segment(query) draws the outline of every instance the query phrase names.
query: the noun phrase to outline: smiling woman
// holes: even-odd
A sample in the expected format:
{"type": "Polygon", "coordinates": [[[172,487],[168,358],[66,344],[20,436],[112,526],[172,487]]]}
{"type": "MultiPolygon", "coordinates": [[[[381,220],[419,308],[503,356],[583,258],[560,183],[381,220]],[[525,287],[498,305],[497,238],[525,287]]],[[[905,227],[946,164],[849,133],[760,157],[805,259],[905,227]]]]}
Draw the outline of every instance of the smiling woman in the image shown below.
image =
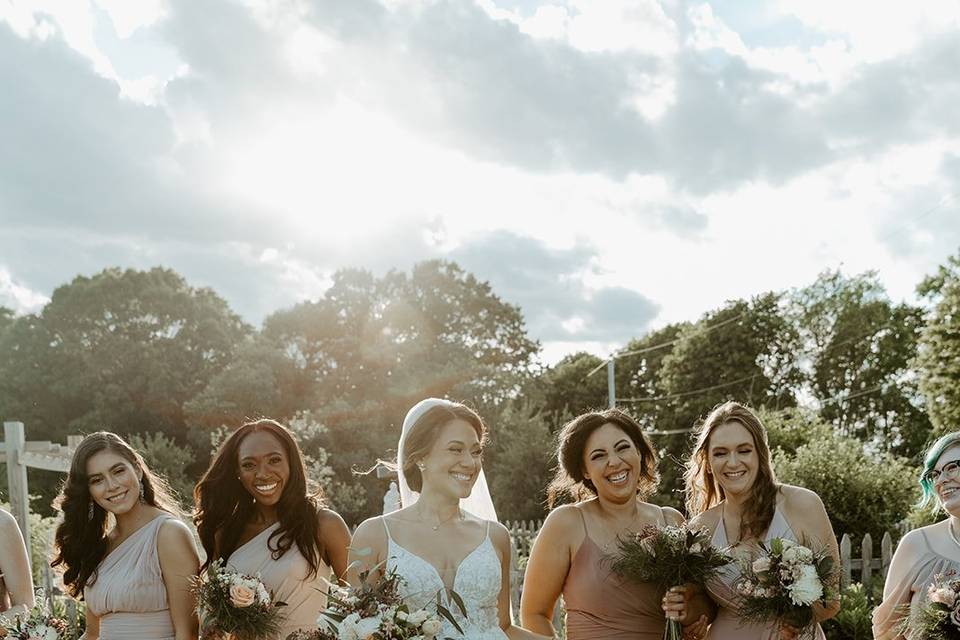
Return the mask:
{"type": "Polygon", "coordinates": [[[85,640],[118,640],[133,637],[149,640],[190,640],[198,638],[195,602],[190,592],[190,578],[197,574],[199,560],[190,530],[176,517],[179,513],[164,481],[150,471],[141,456],[117,435],[109,432],[99,432],[86,436],[76,449],[58,504],[63,513],[63,521],[56,530],[56,557],[51,565],[65,567],[64,582],[73,596],[82,594],[87,604],[85,640]],[[116,525],[108,529],[109,515],[116,525]]]}
{"type": "Polygon", "coordinates": [[[314,626],[318,613],[325,608],[327,580],[345,574],[349,531],[339,515],[326,508],[321,489],[309,492],[302,452],[289,430],[273,420],[261,419],[241,426],[224,441],[194,492],[197,509],[194,520],[207,556],[204,568],[219,559],[235,570],[248,575],[259,575],[275,599],[285,603],[283,627],[277,637],[284,638],[298,630],[308,631],[314,626]]]}
{"type": "Polygon", "coordinates": [[[901,540],[891,562],[884,588],[884,600],[873,613],[873,633],[878,640],[898,640],[911,635],[903,627],[907,610],[911,615],[928,602],[928,587],[933,583],[935,576],[951,572],[960,573],[960,432],[953,432],[938,439],[927,451],[923,471],[919,479],[923,492],[921,506],[931,506],[934,511],[942,509],[949,516],[938,523],[910,531],[901,540]]]}

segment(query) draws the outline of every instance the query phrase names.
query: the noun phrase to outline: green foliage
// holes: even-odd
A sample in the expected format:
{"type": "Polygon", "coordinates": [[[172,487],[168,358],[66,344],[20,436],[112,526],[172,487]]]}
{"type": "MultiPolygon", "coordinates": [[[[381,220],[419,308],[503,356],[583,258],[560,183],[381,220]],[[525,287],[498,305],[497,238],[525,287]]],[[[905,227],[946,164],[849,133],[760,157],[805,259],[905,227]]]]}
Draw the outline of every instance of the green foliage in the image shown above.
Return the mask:
{"type": "Polygon", "coordinates": [[[817,493],[824,503],[837,537],[848,534],[855,539],[868,532],[878,541],[886,531],[893,531],[920,495],[915,480],[916,471],[904,460],[889,453],[868,454],[860,441],[846,437],[835,436],[828,438],[818,439],[799,446],[792,455],[779,451],[774,454],[775,469],[781,482],[805,487],[817,493]]]}
{"type": "Polygon", "coordinates": [[[552,476],[556,462],[554,454],[556,443],[549,424],[534,406],[520,402],[511,404],[489,426],[492,433],[484,457],[484,466],[491,494],[501,520],[536,520],[545,518],[546,489],[552,476]]]}
{"type": "Polygon", "coordinates": [[[760,409],[757,413],[767,430],[769,447],[772,452],[779,450],[791,456],[795,454],[798,448],[809,443],[834,437],[834,428],[826,422],[814,410],[796,407],[777,410],[760,409]]]}
{"type": "Polygon", "coordinates": [[[813,284],[792,294],[797,322],[803,340],[805,356],[813,364],[808,380],[815,397],[823,403],[822,416],[844,433],[908,457],[916,457],[929,436],[931,425],[922,408],[922,400],[910,362],[915,353],[923,322],[921,309],[905,304],[893,305],[873,271],[849,278],[836,271],[822,273],[813,284]]]}
{"type": "Polygon", "coordinates": [[[129,439],[130,445],[142,455],[149,469],[166,479],[184,509],[190,510],[192,506],[193,489],[195,482],[187,472],[188,467],[195,461],[195,455],[189,445],[179,445],[172,439],[158,432],[143,434],[133,434],[129,439]]]}
{"type": "Polygon", "coordinates": [[[565,422],[575,416],[590,410],[607,406],[607,373],[605,367],[589,376],[587,375],[603,363],[599,357],[583,352],[579,352],[565,357],[552,367],[548,368],[540,377],[543,396],[542,410],[546,421],[552,431],[558,431],[565,422]]]}
{"type": "Polygon", "coordinates": [[[932,306],[919,342],[917,356],[914,363],[919,371],[920,380],[919,386],[926,398],[930,419],[935,426],[938,435],[960,429],[960,254],[949,258],[947,264],[940,267],[937,273],[923,281],[917,290],[931,302],[932,306]]]}
{"type": "Polygon", "coordinates": [[[873,639],[872,626],[872,611],[882,600],[882,581],[876,578],[868,588],[859,583],[852,583],[841,591],[840,602],[840,610],[835,617],[822,623],[827,640],[869,640],[873,639]]]}

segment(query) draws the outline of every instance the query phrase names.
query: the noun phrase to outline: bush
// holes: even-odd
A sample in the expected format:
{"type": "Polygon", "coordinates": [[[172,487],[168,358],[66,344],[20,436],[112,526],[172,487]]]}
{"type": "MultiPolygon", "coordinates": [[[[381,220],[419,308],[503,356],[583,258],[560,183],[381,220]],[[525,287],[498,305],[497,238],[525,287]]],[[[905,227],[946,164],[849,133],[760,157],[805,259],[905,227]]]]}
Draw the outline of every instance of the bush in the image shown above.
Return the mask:
{"type": "Polygon", "coordinates": [[[885,531],[894,531],[898,522],[906,517],[919,494],[915,479],[917,471],[900,458],[888,453],[869,455],[858,440],[838,436],[832,436],[803,444],[791,455],[782,450],[777,451],[773,458],[780,481],[805,487],[816,492],[823,501],[837,537],[848,534],[853,538],[869,533],[878,541],[885,531]]]}
{"type": "Polygon", "coordinates": [[[545,517],[546,488],[549,483],[555,463],[555,438],[542,414],[522,405],[511,405],[502,412],[495,424],[491,424],[491,442],[484,460],[484,467],[490,491],[500,520],[537,520],[545,517]]]}
{"type": "Polygon", "coordinates": [[[141,434],[133,434],[129,439],[130,445],[141,454],[150,470],[164,477],[174,491],[182,506],[188,510],[192,510],[194,479],[188,476],[186,470],[195,461],[195,455],[193,451],[188,445],[180,446],[172,439],[159,432],[141,434]]]}
{"type": "Polygon", "coordinates": [[[868,588],[859,583],[853,583],[841,592],[841,607],[839,613],[832,619],[826,621],[822,624],[827,640],[872,640],[872,612],[875,606],[881,601],[883,584],[878,575],[868,588]]]}

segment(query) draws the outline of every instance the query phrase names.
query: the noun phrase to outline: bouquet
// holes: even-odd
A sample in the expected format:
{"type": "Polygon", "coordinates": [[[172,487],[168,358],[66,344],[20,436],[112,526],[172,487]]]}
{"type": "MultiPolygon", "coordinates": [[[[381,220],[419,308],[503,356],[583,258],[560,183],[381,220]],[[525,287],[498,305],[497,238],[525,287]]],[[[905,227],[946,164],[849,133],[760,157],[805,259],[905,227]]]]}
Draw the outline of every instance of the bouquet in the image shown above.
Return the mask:
{"type": "MultiPolygon", "coordinates": [[[[648,524],[638,533],[618,540],[618,550],[613,559],[613,570],[622,576],[638,582],[654,583],[664,592],[672,586],[693,583],[702,586],[724,566],[732,562],[731,558],[713,547],[708,530],[692,530],[685,526],[668,526],[661,528],[648,524]]],[[[682,636],[682,627],[677,620],[668,619],[663,637],[668,640],[679,640],[682,636]]]]}
{"type": "Polygon", "coordinates": [[[915,637],[932,640],[960,640],[960,579],[953,570],[944,574],[936,575],[927,591],[927,602],[910,617],[901,633],[907,637],[915,637]]]}
{"type": "Polygon", "coordinates": [[[831,587],[835,581],[833,560],[824,548],[816,552],[810,548],[784,538],[774,538],[767,544],[761,543],[762,554],[752,562],[742,567],[743,576],[736,587],[741,597],[740,614],[743,619],[753,624],[763,624],[774,618],[779,625],[786,624],[801,630],[801,636],[812,636],[815,628],[813,605],[818,602],[824,604],[832,598],[831,587]]]}
{"type": "Polygon", "coordinates": [[[197,610],[201,623],[201,636],[224,637],[234,640],[256,640],[277,634],[281,628],[280,608],[286,605],[281,602],[274,602],[259,577],[249,576],[224,568],[222,560],[217,560],[209,566],[205,574],[194,579],[192,591],[197,600],[197,610]]]}
{"type": "MultiPolygon", "coordinates": [[[[429,640],[439,637],[443,626],[440,616],[445,617],[462,635],[463,631],[448,609],[442,605],[438,592],[436,615],[424,609],[411,610],[400,595],[404,579],[391,569],[380,579],[373,581],[369,579],[372,569],[360,573],[360,587],[346,587],[333,586],[328,596],[330,604],[320,615],[317,621],[318,628],[310,632],[299,631],[288,636],[287,640],[429,640]]],[[[465,617],[466,613],[462,599],[454,592],[451,597],[465,617]]]]}
{"type": "Polygon", "coordinates": [[[67,624],[65,620],[55,616],[48,610],[46,597],[41,589],[35,595],[35,606],[23,615],[17,615],[11,620],[0,613],[0,638],[7,638],[13,640],[58,640],[64,636],[67,630],[67,624]]]}

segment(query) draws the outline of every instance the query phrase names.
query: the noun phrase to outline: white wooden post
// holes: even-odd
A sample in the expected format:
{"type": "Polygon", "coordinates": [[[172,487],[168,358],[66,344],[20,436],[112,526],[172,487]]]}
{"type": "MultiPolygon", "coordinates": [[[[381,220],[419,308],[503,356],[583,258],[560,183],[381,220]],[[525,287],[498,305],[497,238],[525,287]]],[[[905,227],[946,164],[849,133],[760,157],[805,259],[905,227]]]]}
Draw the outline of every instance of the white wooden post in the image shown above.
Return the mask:
{"type": "Polygon", "coordinates": [[[4,437],[9,497],[12,512],[21,530],[27,550],[31,548],[31,544],[29,524],[29,510],[26,466],[23,460],[23,456],[26,447],[24,426],[23,422],[4,422],[4,437]]]}

